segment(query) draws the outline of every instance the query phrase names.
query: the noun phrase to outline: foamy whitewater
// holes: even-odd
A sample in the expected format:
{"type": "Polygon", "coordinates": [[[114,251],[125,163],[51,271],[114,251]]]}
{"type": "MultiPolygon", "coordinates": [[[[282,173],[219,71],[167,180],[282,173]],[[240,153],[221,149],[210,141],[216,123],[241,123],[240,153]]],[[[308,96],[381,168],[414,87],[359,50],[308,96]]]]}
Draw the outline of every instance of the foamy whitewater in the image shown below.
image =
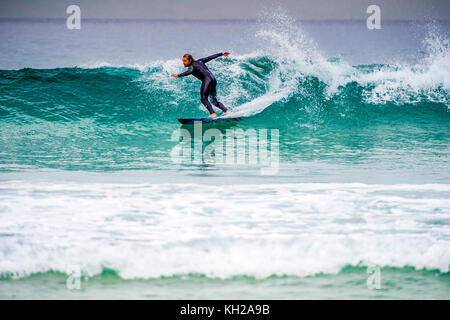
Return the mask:
{"type": "MultiPolygon", "coordinates": [[[[162,22],[140,21],[117,22],[87,21],[81,30],[68,32],[62,21],[0,21],[0,298],[289,298],[403,298],[450,299],[450,59],[448,23],[386,23],[381,30],[369,31],[359,22],[298,23],[281,12],[262,15],[258,22],[162,22]],[[198,57],[229,49],[233,55],[208,63],[217,78],[219,98],[235,115],[247,117],[231,129],[279,129],[279,169],[275,175],[261,175],[260,165],[182,162],[173,158],[173,133],[181,130],[176,118],[206,115],[199,99],[199,83],[195,78],[172,79],[169,75],[184,70],[179,58],[187,51],[198,57]],[[82,290],[68,290],[66,282],[74,266],[82,271],[82,290]],[[380,290],[369,290],[367,267],[379,268],[382,282],[380,290]],[[211,31],[207,43],[183,36],[183,30],[197,31],[206,28],[211,31]]],[[[218,127],[223,134],[231,127],[218,127]]]]}

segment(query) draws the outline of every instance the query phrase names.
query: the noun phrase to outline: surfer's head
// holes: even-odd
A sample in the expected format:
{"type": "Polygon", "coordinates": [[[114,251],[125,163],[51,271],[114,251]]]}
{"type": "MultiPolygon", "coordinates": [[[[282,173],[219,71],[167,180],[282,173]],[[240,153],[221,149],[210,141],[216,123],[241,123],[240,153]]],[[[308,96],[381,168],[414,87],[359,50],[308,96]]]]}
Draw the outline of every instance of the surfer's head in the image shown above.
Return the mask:
{"type": "Polygon", "coordinates": [[[189,66],[194,60],[195,62],[195,60],[191,54],[186,53],[183,57],[182,60],[185,67],[189,66]]]}

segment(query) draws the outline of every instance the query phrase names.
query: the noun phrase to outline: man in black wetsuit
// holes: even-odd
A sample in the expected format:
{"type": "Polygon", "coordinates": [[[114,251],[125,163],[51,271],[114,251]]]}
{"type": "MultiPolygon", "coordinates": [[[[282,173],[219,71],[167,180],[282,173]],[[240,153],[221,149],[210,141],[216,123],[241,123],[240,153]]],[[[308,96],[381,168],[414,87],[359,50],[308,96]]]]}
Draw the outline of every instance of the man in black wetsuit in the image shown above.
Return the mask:
{"type": "Polygon", "coordinates": [[[174,74],[170,75],[177,78],[186,76],[191,74],[202,81],[201,90],[201,101],[205,106],[209,112],[211,117],[217,117],[212,107],[210,102],[208,101],[208,97],[211,97],[212,103],[217,107],[227,114],[231,113],[227,109],[222,103],[217,100],[216,93],[216,79],[214,76],[205,64],[213,59],[217,58],[221,56],[228,56],[231,52],[222,52],[203,58],[195,60],[190,54],[185,54],[182,59],[184,66],[188,68],[188,70],[182,73],[178,74],[174,74]]]}

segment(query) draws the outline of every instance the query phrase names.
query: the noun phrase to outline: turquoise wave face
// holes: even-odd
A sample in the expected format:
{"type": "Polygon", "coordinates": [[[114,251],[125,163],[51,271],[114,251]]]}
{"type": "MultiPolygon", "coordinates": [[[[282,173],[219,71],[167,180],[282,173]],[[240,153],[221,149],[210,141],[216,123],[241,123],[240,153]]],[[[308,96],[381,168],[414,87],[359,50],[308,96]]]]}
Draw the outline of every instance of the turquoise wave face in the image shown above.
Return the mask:
{"type": "MultiPolygon", "coordinates": [[[[236,114],[248,117],[237,126],[245,130],[251,128],[275,128],[280,130],[280,155],[285,162],[316,159],[322,160],[357,161],[363,158],[378,162],[381,151],[388,149],[400,154],[406,149],[415,148],[413,152],[432,153],[447,157],[450,138],[450,124],[448,79],[436,77],[431,66],[419,68],[377,65],[350,67],[338,59],[316,63],[259,56],[218,61],[210,67],[218,79],[219,98],[236,114]]],[[[168,61],[139,69],[123,67],[40,69],[0,70],[0,127],[2,155],[0,160],[3,165],[1,170],[12,170],[8,164],[53,168],[90,170],[137,169],[169,163],[169,154],[175,144],[170,138],[174,130],[179,130],[178,117],[206,116],[206,111],[199,101],[199,81],[192,77],[180,79],[168,78],[169,71],[180,68],[178,61],[168,61]]]]}

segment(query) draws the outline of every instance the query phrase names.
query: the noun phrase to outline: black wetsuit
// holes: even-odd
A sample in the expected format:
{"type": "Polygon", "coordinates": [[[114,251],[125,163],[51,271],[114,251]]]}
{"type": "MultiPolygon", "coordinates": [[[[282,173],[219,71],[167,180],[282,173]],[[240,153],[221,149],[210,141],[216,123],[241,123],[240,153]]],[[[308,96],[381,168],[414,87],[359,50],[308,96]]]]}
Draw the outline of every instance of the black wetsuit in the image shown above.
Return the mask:
{"type": "Polygon", "coordinates": [[[214,76],[204,63],[206,63],[211,60],[222,56],[222,53],[218,53],[213,55],[193,61],[188,67],[188,70],[182,73],[178,74],[178,77],[183,77],[191,74],[202,81],[201,90],[201,101],[212,115],[214,111],[208,99],[209,95],[211,97],[212,103],[226,113],[227,109],[223,104],[217,100],[216,93],[216,79],[214,76]]]}

